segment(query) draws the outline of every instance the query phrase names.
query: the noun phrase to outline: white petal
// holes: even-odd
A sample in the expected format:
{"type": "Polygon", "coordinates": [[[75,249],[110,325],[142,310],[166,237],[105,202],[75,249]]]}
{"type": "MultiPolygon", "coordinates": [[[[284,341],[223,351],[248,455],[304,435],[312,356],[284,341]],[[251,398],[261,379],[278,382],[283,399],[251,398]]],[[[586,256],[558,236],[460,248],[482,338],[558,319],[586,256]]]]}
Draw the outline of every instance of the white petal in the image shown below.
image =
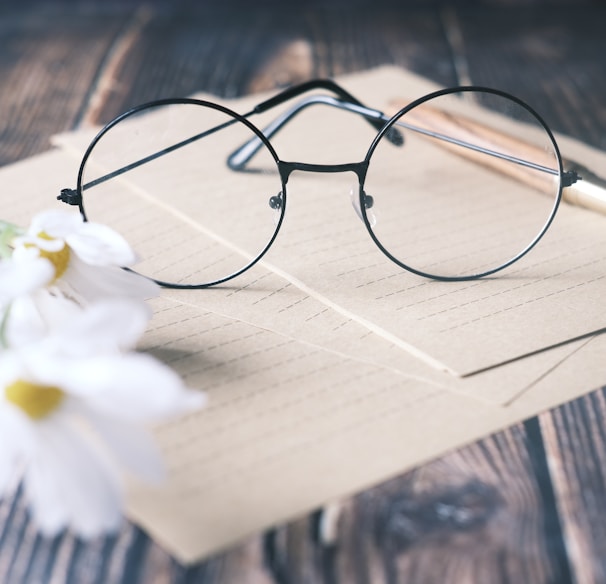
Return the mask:
{"type": "MultiPolygon", "coordinates": [[[[6,361],[12,366],[12,377],[9,382],[20,379],[36,384],[51,386],[61,387],[61,382],[65,374],[63,369],[71,363],[68,359],[60,360],[41,343],[35,343],[6,352],[5,357],[6,361]]],[[[0,383],[5,380],[4,375],[0,375],[3,378],[0,383]]]]}
{"type": "Polygon", "coordinates": [[[62,381],[66,374],[65,370],[73,362],[78,360],[63,359],[51,350],[45,342],[31,344],[23,348],[11,349],[0,352],[0,405],[5,402],[3,388],[18,379],[24,380],[36,384],[58,387],[62,387],[62,381]]]}
{"type": "Polygon", "coordinates": [[[23,375],[25,369],[22,357],[20,352],[12,350],[2,350],[0,353],[0,403],[4,403],[4,393],[3,391],[5,387],[23,375]]]}
{"type": "Polygon", "coordinates": [[[108,226],[96,223],[84,222],[77,231],[66,236],[66,241],[75,254],[86,263],[99,266],[113,266],[120,267],[133,265],[137,260],[136,254],[124,238],[108,226]]]}
{"type": "Polygon", "coordinates": [[[23,466],[31,457],[34,447],[32,428],[17,412],[11,411],[13,407],[3,402],[0,406],[0,499],[4,496],[7,488],[11,486],[12,481],[22,472],[23,466]]]}
{"type": "Polygon", "coordinates": [[[81,408],[83,413],[97,432],[112,455],[122,468],[148,482],[158,483],[165,478],[165,470],[160,453],[149,431],[142,427],[88,408],[81,408]]]}
{"type": "Polygon", "coordinates": [[[27,252],[21,256],[15,252],[12,260],[4,260],[0,262],[0,301],[5,302],[9,302],[18,296],[28,294],[47,285],[53,279],[55,274],[55,270],[51,262],[43,258],[37,257],[37,252],[31,253],[27,252]]]}
{"type": "Polygon", "coordinates": [[[59,354],[52,351],[43,343],[36,343],[10,352],[12,357],[19,363],[20,369],[20,374],[18,378],[37,384],[57,387],[64,389],[63,384],[65,378],[68,374],[66,370],[82,360],[77,358],[72,359],[63,357],[59,354]]]}
{"type": "Polygon", "coordinates": [[[70,357],[87,357],[119,351],[129,350],[134,347],[144,332],[151,316],[151,311],[149,306],[138,300],[126,299],[113,299],[97,302],[89,305],[82,309],[68,321],[59,326],[55,327],[56,334],[54,339],[63,349],[61,354],[70,357]]]}
{"type": "Polygon", "coordinates": [[[32,297],[36,307],[49,332],[57,331],[80,319],[83,311],[81,307],[72,300],[62,295],[58,292],[51,292],[47,290],[41,290],[32,297]]]}
{"type": "Polygon", "coordinates": [[[131,420],[154,421],[185,413],[203,406],[205,402],[205,393],[187,389],[178,375],[172,370],[149,355],[134,353],[76,361],[68,368],[63,368],[63,377],[60,384],[66,391],[83,399],[91,407],[120,418],[131,420]]]}
{"type": "Polygon", "coordinates": [[[53,238],[64,240],[70,234],[78,230],[84,221],[78,212],[72,212],[65,210],[52,209],[39,213],[33,217],[28,230],[28,234],[35,236],[42,232],[53,238]]]}
{"type": "Polygon", "coordinates": [[[43,338],[47,330],[35,303],[33,296],[23,296],[12,301],[6,324],[6,334],[5,339],[9,347],[14,348],[23,347],[31,343],[38,341],[43,338]]]}
{"type": "Polygon", "coordinates": [[[77,257],[72,257],[63,278],[74,290],[86,300],[90,302],[116,296],[127,298],[147,299],[158,295],[159,287],[153,281],[134,273],[117,267],[105,266],[92,266],[85,263],[77,257]]]}
{"type": "Polygon", "coordinates": [[[29,246],[15,246],[10,260],[17,262],[21,262],[34,261],[40,258],[40,251],[38,248],[29,246]]]}
{"type": "Polygon", "coordinates": [[[63,421],[50,420],[38,425],[40,447],[25,476],[25,490],[33,516],[42,531],[48,535],[54,535],[63,528],[69,527],[80,536],[87,538],[96,536],[102,533],[116,530],[120,526],[122,507],[122,495],[116,473],[91,446],[84,435],[76,432],[63,421]]]}
{"type": "Polygon", "coordinates": [[[9,346],[13,348],[23,347],[34,342],[40,341],[50,334],[77,319],[78,314],[81,310],[74,302],[43,289],[29,295],[16,298],[12,303],[7,324],[7,337],[9,346]]]}
{"type": "Polygon", "coordinates": [[[7,327],[7,337],[11,348],[23,347],[36,341],[43,342],[46,350],[52,358],[91,357],[99,354],[130,350],[134,347],[144,332],[151,317],[151,307],[139,300],[117,298],[98,302],[82,307],[67,298],[44,291],[33,295],[19,298],[13,302],[9,316],[7,327]]]}
{"type": "Polygon", "coordinates": [[[64,501],[61,495],[61,489],[53,479],[53,471],[48,466],[50,461],[43,458],[40,458],[30,464],[24,479],[25,495],[29,504],[29,508],[35,522],[44,535],[53,536],[66,527],[68,522],[68,512],[64,501]]]}

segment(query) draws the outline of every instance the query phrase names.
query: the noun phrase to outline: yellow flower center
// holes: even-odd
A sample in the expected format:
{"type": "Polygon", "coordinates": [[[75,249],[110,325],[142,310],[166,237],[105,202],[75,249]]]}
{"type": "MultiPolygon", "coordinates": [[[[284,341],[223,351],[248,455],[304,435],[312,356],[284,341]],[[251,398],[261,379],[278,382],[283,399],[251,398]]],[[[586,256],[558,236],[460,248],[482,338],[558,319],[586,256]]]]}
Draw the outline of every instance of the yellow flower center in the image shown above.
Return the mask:
{"type": "MultiPolygon", "coordinates": [[[[64,244],[63,248],[58,251],[50,251],[38,248],[40,253],[40,257],[48,259],[53,265],[55,269],[55,275],[54,280],[59,279],[65,272],[69,263],[70,257],[70,250],[68,246],[64,244]]],[[[38,235],[39,238],[49,241],[56,239],[42,231],[38,235]]]]}
{"type": "Polygon", "coordinates": [[[22,410],[31,418],[35,420],[39,420],[45,418],[59,407],[65,396],[64,392],[60,389],[56,387],[36,384],[19,379],[5,388],[5,395],[7,400],[22,410]]]}

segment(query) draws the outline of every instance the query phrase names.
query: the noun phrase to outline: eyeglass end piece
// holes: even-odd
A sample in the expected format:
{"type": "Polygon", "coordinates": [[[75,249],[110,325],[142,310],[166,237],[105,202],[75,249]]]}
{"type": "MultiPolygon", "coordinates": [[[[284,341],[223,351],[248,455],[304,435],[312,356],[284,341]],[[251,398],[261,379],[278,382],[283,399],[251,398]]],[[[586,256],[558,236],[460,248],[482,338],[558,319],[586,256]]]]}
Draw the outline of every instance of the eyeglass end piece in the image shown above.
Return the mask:
{"type": "Polygon", "coordinates": [[[74,189],[64,188],[57,197],[57,199],[67,204],[77,206],[81,205],[82,199],[81,195],[78,191],[74,189]]]}
{"type": "Polygon", "coordinates": [[[562,177],[562,187],[568,187],[572,185],[583,178],[574,170],[573,170],[563,172],[562,177]]]}

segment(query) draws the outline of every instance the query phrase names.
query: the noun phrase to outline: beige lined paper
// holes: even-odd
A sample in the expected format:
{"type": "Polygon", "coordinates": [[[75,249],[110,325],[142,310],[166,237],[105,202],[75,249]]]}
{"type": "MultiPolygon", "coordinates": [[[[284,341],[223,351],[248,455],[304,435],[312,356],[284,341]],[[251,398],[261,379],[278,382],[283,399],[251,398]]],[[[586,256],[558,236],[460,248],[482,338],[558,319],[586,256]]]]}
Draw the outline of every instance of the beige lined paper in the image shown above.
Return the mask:
{"type": "Polygon", "coordinates": [[[178,367],[193,385],[206,387],[211,404],[207,410],[159,429],[157,435],[171,464],[171,483],[161,490],[133,489],[130,509],[132,516],[182,559],[190,562],[258,530],[312,510],[327,501],[356,491],[430,458],[577,395],[604,380],[602,364],[606,343],[605,335],[575,345],[573,351],[510,407],[492,407],[384,368],[346,358],[274,332],[184,306],[167,299],[156,300],[156,328],[147,337],[150,350],[178,367]],[[198,334],[192,336],[190,323],[195,323],[198,334]]]}
{"type": "MultiPolygon", "coordinates": [[[[227,286],[209,290],[165,291],[153,303],[155,315],[141,345],[176,368],[191,386],[209,391],[209,408],[155,430],[170,469],[168,484],[157,490],[131,485],[128,513],[182,561],[194,561],[223,548],[256,531],[307,512],[332,499],[358,491],[466,443],[604,384],[605,335],[577,341],[493,368],[494,364],[520,354],[518,329],[497,311],[524,302],[529,309],[540,306],[539,330],[528,347],[569,339],[580,330],[588,333],[599,325],[599,302],[587,312],[581,303],[601,288],[600,232],[591,240],[594,217],[573,209],[532,253],[501,280],[487,280],[470,289],[462,285],[433,284],[410,275],[395,274],[372,245],[349,203],[347,176],[294,176],[286,223],[266,261],[227,286]],[[486,366],[491,369],[462,378],[444,372],[393,343],[392,335],[461,371],[486,366]],[[574,299],[572,290],[557,291],[548,287],[569,281],[577,270],[593,289],[574,299]],[[367,264],[385,280],[354,282],[355,261],[374,255],[377,260],[367,264]],[[487,319],[504,324],[494,341],[482,327],[487,319]],[[392,323],[388,306],[415,313],[392,323]],[[466,324],[477,304],[488,310],[473,312],[481,325],[466,324]],[[466,339],[477,328],[489,350],[484,353],[480,339],[466,339]],[[481,351],[480,359],[468,357],[464,350],[481,351]],[[334,242],[350,247],[343,257],[334,242]],[[430,332],[437,340],[424,346],[430,332]],[[540,304],[539,295],[552,299],[540,304]],[[443,310],[452,314],[440,319],[443,310]]],[[[80,134],[59,140],[67,147],[0,170],[2,217],[25,223],[33,212],[52,206],[60,187],[73,186],[80,134]],[[19,185],[19,205],[15,204],[15,185],[19,185]]],[[[165,229],[181,225],[176,216],[159,213],[143,217],[126,211],[134,185],[122,185],[115,193],[116,206],[107,205],[107,213],[120,212],[130,233],[143,238],[149,226],[165,229]]],[[[353,91],[377,96],[395,75],[411,92],[427,86],[405,72],[383,69],[343,79],[353,91]]],[[[570,142],[584,157],[588,164],[599,164],[603,155],[570,142]]],[[[153,181],[135,186],[153,192],[153,181]]]]}

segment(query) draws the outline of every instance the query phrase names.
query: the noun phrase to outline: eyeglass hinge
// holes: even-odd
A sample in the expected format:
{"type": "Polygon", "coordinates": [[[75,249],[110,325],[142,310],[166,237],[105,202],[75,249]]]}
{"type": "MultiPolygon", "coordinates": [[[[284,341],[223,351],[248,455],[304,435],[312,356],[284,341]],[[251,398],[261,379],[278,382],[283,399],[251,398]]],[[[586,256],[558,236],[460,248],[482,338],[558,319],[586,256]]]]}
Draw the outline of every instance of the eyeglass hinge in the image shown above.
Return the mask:
{"type": "Polygon", "coordinates": [[[561,178],[562,182],[562,187],[568,187],[575,183],[582,178],[575,170],[570,170],[568,171],[564,171],[561,178]]]}
{"type": "Polygon", "coordinates": [[[61,190],[60,195],[56,197],[59,200],[70,205],[77,205],[77,206],[81,205],[82,199],[81,195],[77,190],[73,189],[66,188],[61,190]]]}

